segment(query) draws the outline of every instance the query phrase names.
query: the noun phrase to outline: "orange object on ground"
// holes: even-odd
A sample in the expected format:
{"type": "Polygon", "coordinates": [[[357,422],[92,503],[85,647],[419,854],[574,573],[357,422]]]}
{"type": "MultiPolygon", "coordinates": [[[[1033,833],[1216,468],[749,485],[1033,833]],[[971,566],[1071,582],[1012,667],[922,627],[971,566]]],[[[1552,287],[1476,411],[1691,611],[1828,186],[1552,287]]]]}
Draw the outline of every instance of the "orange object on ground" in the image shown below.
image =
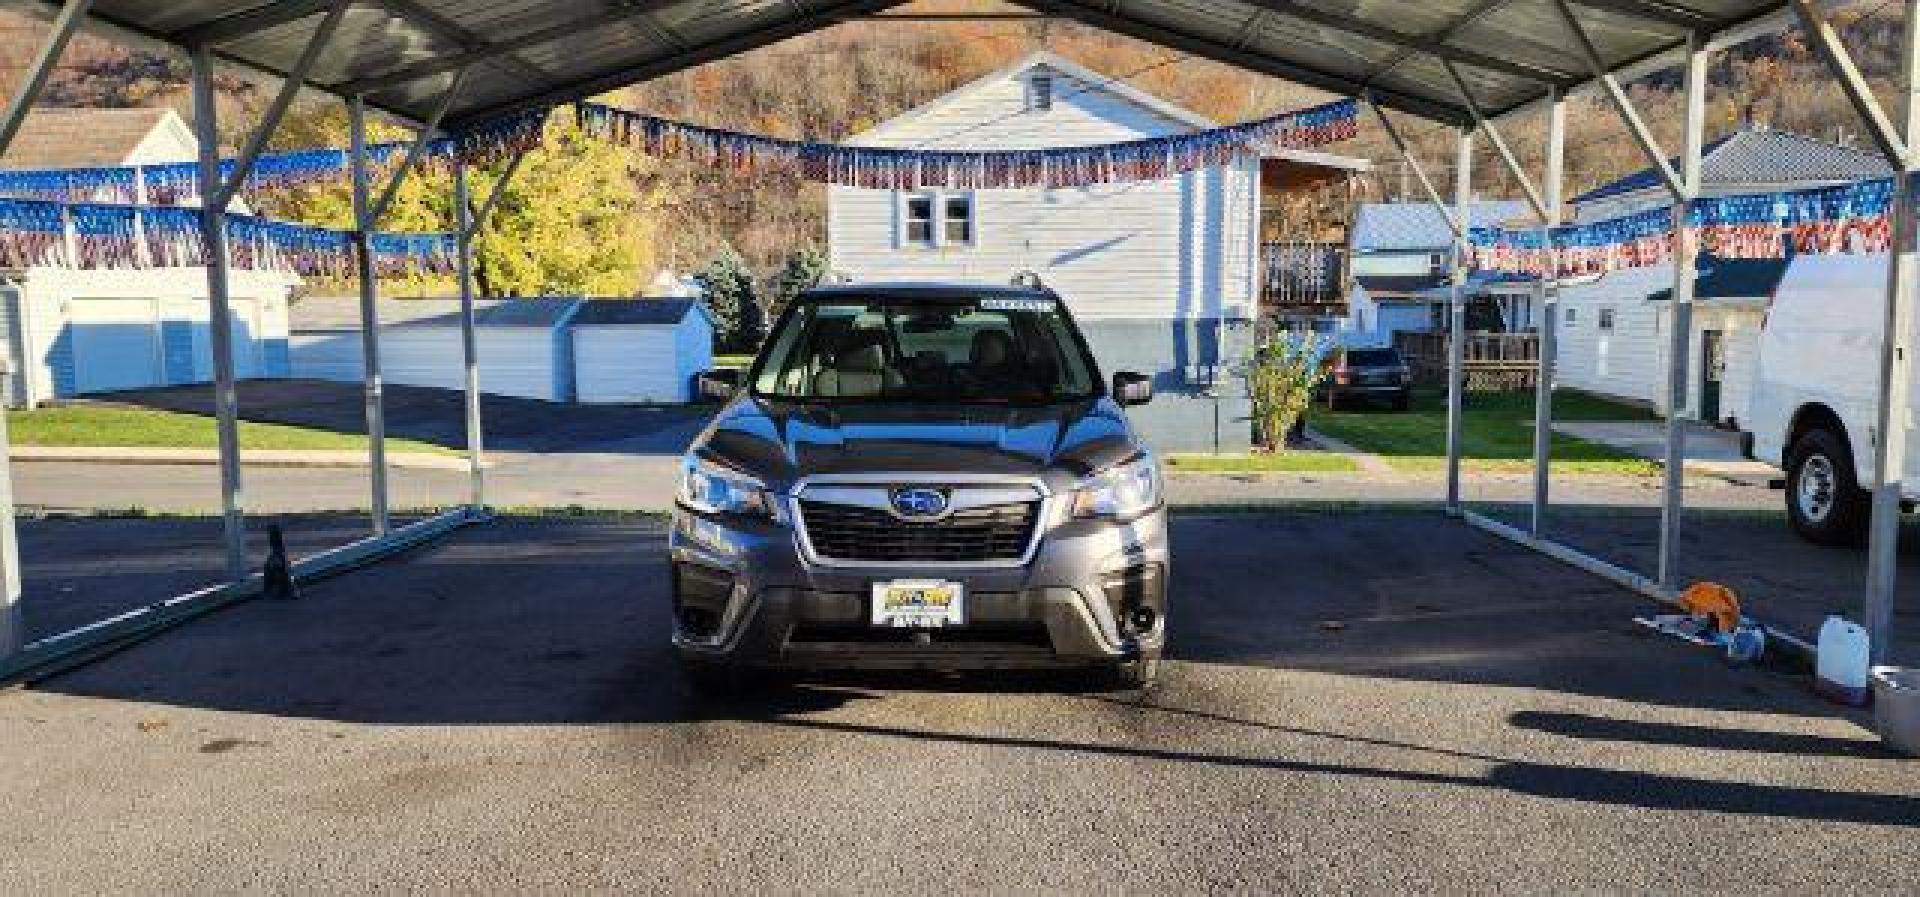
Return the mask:
{"type": "Polygon", "coordinates": [[[1680,596],[1680,603],[1691,614],[1712,616],[1719,632],[1731,632],[1737,625],[1741,615],[1739,601],[1734,592],[1721,584],[1702,581],[1689,586],[1680,596]]]}

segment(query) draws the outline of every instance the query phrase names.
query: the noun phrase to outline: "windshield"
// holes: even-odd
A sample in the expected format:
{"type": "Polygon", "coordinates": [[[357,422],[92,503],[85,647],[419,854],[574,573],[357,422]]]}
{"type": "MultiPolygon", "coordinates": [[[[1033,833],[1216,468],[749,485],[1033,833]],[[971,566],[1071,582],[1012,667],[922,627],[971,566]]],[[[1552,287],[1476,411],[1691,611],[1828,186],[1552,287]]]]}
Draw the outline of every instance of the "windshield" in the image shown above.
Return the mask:
{"type": "Polygon", "coordinates": [[[755,372],[754,393],[766,397],[823,401],[902,400],[1001,404],[1041,404],[1087,398],[1097,394],[1095,367],[1055,299],[984,297],[978,300],[929,302],[885,299],[803,302],[784,318],[755,372]]]}

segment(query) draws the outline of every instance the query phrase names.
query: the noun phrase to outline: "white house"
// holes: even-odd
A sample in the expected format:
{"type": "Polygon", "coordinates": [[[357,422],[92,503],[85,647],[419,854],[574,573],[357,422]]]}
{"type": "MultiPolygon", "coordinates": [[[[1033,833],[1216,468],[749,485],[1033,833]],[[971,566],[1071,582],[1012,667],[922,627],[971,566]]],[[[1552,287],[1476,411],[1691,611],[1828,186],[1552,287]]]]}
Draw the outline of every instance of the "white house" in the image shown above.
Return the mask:
{"type": "MultiPolygon", "coordinates": [[[[1154,375],[1157,399],[1131,415],[1151,443],[1166,450],[1241,450],[1249,443],[1248,407],[1242,387],[1227,384],[1228,372],[1245,357],[1258,311],[1260,159],[1249,158],[1152,181],[1072,188],[896,191],[835,186],[828,193],[830,268],[857,281],[914,280],[1005,282],[1021,271],[1034,271],[1063,297],[1086,332],[1104,371],[1131,370],[1154,375]]],[[[1211,121],[1051,53],[1041,51],[851,138],[852,145],[991,151],[1103,144],[1187,133],[1216,127],[1211,121]]]]}
{"type": "MultiPolygon", "coordinates": [[[[1396,332],[1432,332],[1445,329],[1453,233],[1439,210],[1425,202],[1363,203],[1356,209],[1348,243],[1353,284],[1348,297],[1348,314],[1343,340],[1359,345],[1391,345],[1396,332]]],[[[1473,291],[1498,304],[1501,330],[1522,331],[1533,328],[1533,303],[1529,292],[1497,286],[1476,284],[1473,291]]],[[[1529,214],[1525,201],[1478,201],[1469,207],[1470,226],[1479,227],[1504,223],[1529,214]]]]}
{"type": "MultiPolygon", "coordinates": [[[[1664,265],[1569,281],[1561,285],[1557,381],[1560,385],[1613,396],[1665,410],[1672,265],[1664,265]]],[[[1730,260],[1702,256],[1688,352],[1687,401],[1680,413],[1706,422],[1738,424],[1745,417],[1760,327],[1768,302],[1790,263],[1785,260],[1730,260]]],[[[1749,128],[1707,145],[1702,156],[1703,193],[1710,196],[1815,188],[1889,175],[1878,155],[1788,132],[1749,128]]],[[[1648,168],[1575,197],[1576,221],[1590,222],[1671,204],[1657,174],[1648,168]]]]}
{"type": "MultiPolygon", "coordinates": [[[[52,399],[112,390],[209,381],[212,377],[209,303],[205,270],[199,267],[83,270],[38,266],[0,271],[0,328],[13,369],[8,405],[34,405],[52,399]]],[[[189,129],[171,109],[57,109],[33,111],[0,162],[0,167],[28,169],[173,162],[196,158],[197,147],[189,129]]],[[[288,370],[286,312],[288,295],[302,281],[290,274],[235,269],[231,281],[235,373],[242,378],[285,376],[288,370]]]]}

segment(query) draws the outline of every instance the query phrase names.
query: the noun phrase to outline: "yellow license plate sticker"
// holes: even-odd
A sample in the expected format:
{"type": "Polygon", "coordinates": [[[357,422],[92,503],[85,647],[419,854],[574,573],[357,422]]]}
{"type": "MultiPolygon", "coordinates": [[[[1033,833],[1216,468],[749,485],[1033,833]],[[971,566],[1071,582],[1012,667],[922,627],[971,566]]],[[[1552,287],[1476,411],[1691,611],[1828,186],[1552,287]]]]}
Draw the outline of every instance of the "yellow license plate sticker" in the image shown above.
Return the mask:
{"type": "Polygon", "coordinates": [[[895,580],[873,584],[871,623],[879,626],[902,627],[935,627],[962,623],[964,619],[964,603],[963,588],[960,583],[938,580],[895,580]]]}

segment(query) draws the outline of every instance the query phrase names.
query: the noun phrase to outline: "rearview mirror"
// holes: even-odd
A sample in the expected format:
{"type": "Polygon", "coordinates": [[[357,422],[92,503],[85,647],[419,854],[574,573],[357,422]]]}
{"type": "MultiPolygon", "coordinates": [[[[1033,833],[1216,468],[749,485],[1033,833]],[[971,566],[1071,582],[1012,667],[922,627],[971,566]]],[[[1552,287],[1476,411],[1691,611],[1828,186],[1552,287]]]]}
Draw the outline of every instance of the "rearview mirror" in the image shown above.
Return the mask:
{"type": "Polygon", "coordinates": [[[1115,372],[1112,378],[1112,393],[1115,401],[1122,406],[1142,405],[1148,403],[1153,396],[1152,379],[1146,375],[1134,372],[1115,372]]]}
{"type": "Polygon", "coordinates": [[[698,373],[695,378],[696,390],[700,398],[724,401],[731,398],[739,388],[741,372],[737,369],[717,369],[698,373]]]}

